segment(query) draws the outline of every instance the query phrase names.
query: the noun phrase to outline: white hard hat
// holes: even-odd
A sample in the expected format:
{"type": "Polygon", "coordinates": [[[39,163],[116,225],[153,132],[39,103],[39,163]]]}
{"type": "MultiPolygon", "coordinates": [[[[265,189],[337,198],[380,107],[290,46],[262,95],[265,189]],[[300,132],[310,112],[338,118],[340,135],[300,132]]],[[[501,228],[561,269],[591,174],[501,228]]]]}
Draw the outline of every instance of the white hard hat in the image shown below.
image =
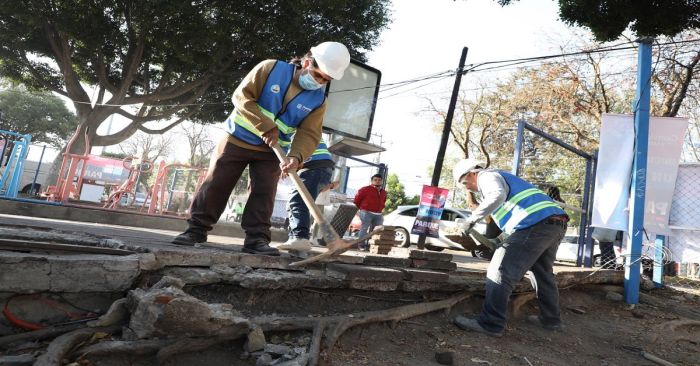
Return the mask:
{"type": "Polygon", "coordinates": [[[485,167],[485,163],[479,160],[471,158],[467,158],[469,159],[464,159],[459,161],[453,168],[453,177],[456,184],[460,184],[459,180],[465,175],[475,169],[485,167]]]}
{"type": "Polygon", "coordinates": [[[348,50],[343,44],[336,42],[324,42],[311,48],[312,57],[316,62],[320,70],[334,79],[338,80],[342,78],[345,70],[348,66],[350,62],[350,55],[348,50]]]}

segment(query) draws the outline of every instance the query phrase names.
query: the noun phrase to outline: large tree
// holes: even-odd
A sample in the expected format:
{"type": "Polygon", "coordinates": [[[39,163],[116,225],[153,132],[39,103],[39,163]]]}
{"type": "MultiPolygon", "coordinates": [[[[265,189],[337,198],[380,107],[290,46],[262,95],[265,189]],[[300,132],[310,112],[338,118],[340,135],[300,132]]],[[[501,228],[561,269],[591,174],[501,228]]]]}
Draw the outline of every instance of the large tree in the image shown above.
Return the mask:
{"type": "MultiPolygon", "coordinates": [[[[700,1],[694,0],[559,0],[560,16],[563,21],[571,25],[581,26],[590,29],[599,41],[607,41],[616,39],[629,27],[637,36],[644,37],[673,36],[687,29],[700,27],[700,1]]],[[[496,0],[499,4],[504,5],[510,4],[514,0],[496,0]]]]}
{"type": "MultiPolygon", "coordinates": [[[[80,125],[79,137],[86,133],[94,147],[117,144],[137,132],[162,133],[186,119],[204,122],[220,121],[231,111],[230,94],[245,73],[258,62],[267,58],[285,58],[302,54],[313,45],[326,40],[340,41],[348,46],[353,57],[362,60],[365,52],[375,46],[389,19],[388,0],[324,0],[313,2],[302,0],[243,1],[219,0],[178,1],[156,0],[98,0],[80,1],[58,0],[0,0],[0,74],[36,90],[52,91],[73,100],[80,125]],[[132,121],[120,131],[102,137],[96,133],[100,124],[115,113],[132,121]],[[169,125],[157,129],[146,124],[155,121],[169,121],[169,125]],[[93,96],[85,86],[95,87],[93,96]]],[[[80,140],[72,151],[84,151],[80,140]]]]}
{"type": "Polygon", "coordinates": [[[79,124],[75,114],[68,110],[61,99],[49,93],[31,93],[20,87],[12,87],[0,92],[0,130],[7,130],[32,135],[32,142],[42,142],[60,148],[64,145],[66,140],[79,124]]]}
{"type": "MultiPolygon", "coordinates": [[[[453,144],[461,153],[461,157],[477,157],[491,162],[491,166],[503,169],[510,168],[513,156],[516,120],[522,119],[583,151],[592,152],[598,147],[600,122],[602,113],[631,113],[635,88],[635,70],[628,65],[634,64],[634,56],[627,51],[609,51],[593,54],[563,57],[535,66],[521,68],[503,80],[492,80],[475,89],[469,73],[466,80],[471,89],[461,93],[452,127],[453,144]]],[[[690,125],[684,148],[684,159],[697,161],[700,154],[700,122],[700,101],[697,97],[699,84],[698,45],[681,41],[698,38],[695,31],[689,31],[672,38],[660,37],[660,46],[654,48],[655,72],[652,81],[652,114],[658,116],[690,116],[690,125]]],[[[529,132],[525,135],[521,174],[529,180],[540,185],[558,185],[566,195],[567,203],[578,205],[583,182],[584,160],[529,132]]],[[[449,187],[451,160],[447,160],[442,176],[445,186],[449,187]]],[[[440,118],[445,112],[435,108],[436,103],[430,100],[428,111],[440,118]]],[[[594,49],[600,46],[596,44],[575,44],[574,49],[594,49]]],[[[571,54],[572,49],[562,49],[563,54],[571,54]]]]}

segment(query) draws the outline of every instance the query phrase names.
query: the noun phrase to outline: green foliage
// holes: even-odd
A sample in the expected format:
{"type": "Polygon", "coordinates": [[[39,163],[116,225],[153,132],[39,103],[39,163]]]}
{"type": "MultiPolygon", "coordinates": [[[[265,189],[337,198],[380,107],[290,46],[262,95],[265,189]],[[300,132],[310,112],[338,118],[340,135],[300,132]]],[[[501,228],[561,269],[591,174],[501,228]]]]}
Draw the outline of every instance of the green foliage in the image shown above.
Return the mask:
{"type": "Polygon", "coordinates": [[[76,129],[78,122],[76,116],[68,110],[61,99],[49,93],[32,94],[19,87],[14,87],[0,92],[0,110],[2,114],[0,118],[0,129],[32,135],[32,142],[40,142],[49,144],[60,149],[65,144],[67,137],[76,129]]]}
{"type": "MultiPolygon", "coordinates": [[[[656,37],[662,35],[673,36],[685,30],[700,27],[700,2],[695,0],[559,0],[560,14],[561,19],[568,24],[589,28],[599,41],[608,41],[616,39],[629,27],[640,37],[656,37]]],[[[513,0],[497,0],[500,5],[509,5],[513,0]]]]}
{"type": "Polygon", "coordinates": [[[93,145],[99,146],[119,143],[138,130],[161,134],[164,130],[149,131],[143,124],[150,121],[168,120],[175,117],[209,123],[223,120],[232,109],[230,96],[242,77],[256,64],[265,59],[287,59],[304,54],[310,47],[323,41],[332,40],[345,43],[355,59],[364,60],[366,52],[378,43],[380,33],[389,23],[389,0],[322,0],[313,2],[304,0],[239,1],[221,0],[174,1],[154,0],[102,0],[82,1],[55,0],[47,1],[0,1],[0,75],[24,84],[33,90],[50,90],[65,95],[74,101],[80,121],[94,133],[101,122],[116,112],[131,119],[133,123],[112,136],[93,136],[93,145]],[[91,96],[82,85],[99,86],[94,98],[101,105],[91,106],[91,96]],[[143,106],[137,114],[132,108],[121,109],[118,105],[143,106]]]}
{"type": "Polygon", "coordinates": [[[406,196],[405,192],[405,188],[403,184],[399,180],[398,176],[392,173],[388,175],[386,182],[386,186],[387,196],[386,204],[383,212],[388,213],[394,211],[398,206],[412,204],[410,199],[406,196]]]}

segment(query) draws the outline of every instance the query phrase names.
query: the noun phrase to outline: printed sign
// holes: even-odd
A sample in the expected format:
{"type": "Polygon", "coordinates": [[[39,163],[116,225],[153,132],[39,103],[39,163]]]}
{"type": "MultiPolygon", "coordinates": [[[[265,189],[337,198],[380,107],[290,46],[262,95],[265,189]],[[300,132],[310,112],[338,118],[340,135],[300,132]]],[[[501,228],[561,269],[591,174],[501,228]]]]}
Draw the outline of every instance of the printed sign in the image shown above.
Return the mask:
{"type": "Polygon", "coordinates": [[[438,238],[439,223],[449,191],[446,189],[433,186],[424,185],[421,196],[420,204],[411,233],[418,235],[423,235],[438,238]]]}

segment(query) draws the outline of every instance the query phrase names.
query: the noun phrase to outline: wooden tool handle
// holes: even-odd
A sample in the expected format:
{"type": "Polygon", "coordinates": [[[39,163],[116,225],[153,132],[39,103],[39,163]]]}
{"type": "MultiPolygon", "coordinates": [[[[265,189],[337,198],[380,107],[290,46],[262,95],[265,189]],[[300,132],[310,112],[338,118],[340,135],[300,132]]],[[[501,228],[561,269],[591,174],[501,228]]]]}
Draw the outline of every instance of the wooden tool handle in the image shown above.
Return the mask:
{"type": "MultiPolygon", "coordinates": [[[[296,171],[289,171],[288,174],[301,197],[304,202],[305,203],[314,219],[320,227],[325,240],[330,241],[339,240],[340,238],[323,216],[318,207],[305,186],[299,177],[296,171]]],[[[275,144],[271,147],[281,163],[287,163],[288,159],[279,145],[275,144]]]]}

